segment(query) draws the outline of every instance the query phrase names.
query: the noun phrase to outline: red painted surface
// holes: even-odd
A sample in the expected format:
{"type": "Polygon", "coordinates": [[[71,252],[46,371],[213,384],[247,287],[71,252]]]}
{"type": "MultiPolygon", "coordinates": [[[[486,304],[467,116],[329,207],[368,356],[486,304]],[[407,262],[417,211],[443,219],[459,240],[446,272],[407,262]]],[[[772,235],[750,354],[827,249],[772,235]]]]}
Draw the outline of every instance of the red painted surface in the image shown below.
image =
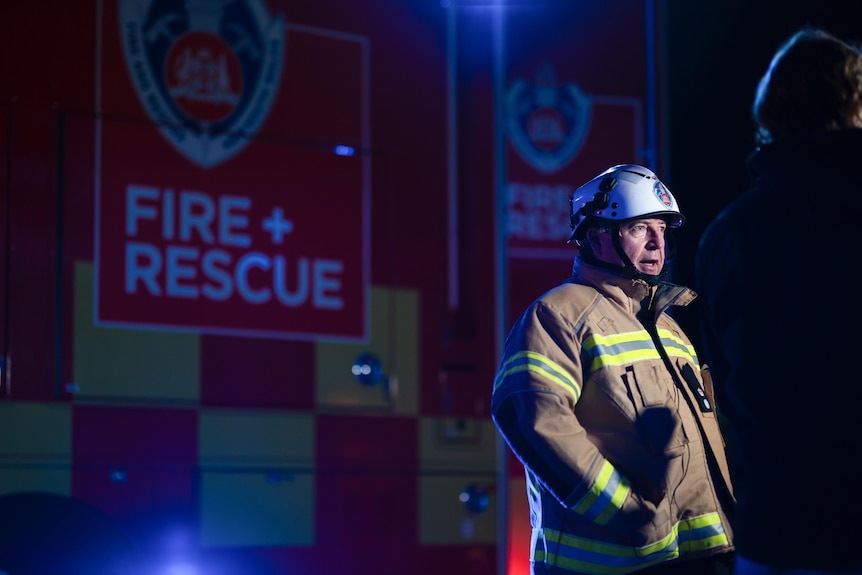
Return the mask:
{"type": "MultiPolygon", "coordinates": [[[[314,515],[313,544],[289,546],[194,546],[209,574],[339,573],[360,575],[435,574],[445,570],[490,575],[498,572],[498,545],[504,547],[509,575],[527,573],[528,517],[521,506],[506,518],[510,528],[494,542],[422,543],[421,482],[446,474],[424,471],[421,460],[422,421],[446,418],[487,425],[498,344],[521,307],[568,275],[573,251],[555,239],[508,236],[506,249],[539,250],[542,257],[509,255],[504,291],[498,283],[499,190],[516,183],[534,191],[543,186],[576,186],[610,164],[639,160],[646,114],[645,37],[642,8],[620,10],[620,0],[603,4],[515,3],[506,14],[505,89],[518,79],[534,81],[539,67],[550,62],[560,83],[574,83],[594,99],[592,122],[578,153],[553,173],[539,171],[522,157],[498,121],[507,103],[495,93],[495,13],[488,7],[394,0],[266,1],[268,13],[284,17],[285,53],[276,96],[261,125],[242,150],[216,166],[203,167],[181,153],[151,121],[135,87],[123,53],[118,6],[114,0],[37,3],[6,3],[0,11],[0,270],[0,349],[12,369],[0,396],[4,406],[60,405],[69,407],[69,495],[105,514],[145,552],[163,549],[162,534],[169,525],[185,525],[194,541],[200,527],[202,470],[198,461],[199,425],[204,410],[311,418],[315,437],[271,439],[312,446],[314,515]],[[123,253],[130,241],[145,241],[164,253],[169,244],[200,250],[224,249],[236,261],[246,253],[342,261],[344,308],[295,310],[231,299],[223,302],[187,296],[202,286],[203,268],[188,262],[197,279],[180,275],[184,298],[131,297],[123,280],[123,253]],[[385,407],[319,405],[319,344],[365,345],[369,318],[364,307],[372,288],[417,296],[415,405],[398,414],[385,407]],[[180,397],[82,397],[75,394],[76,321],[108,323],[143,333],[178,330],[195,338],[197,381],[180,397]],[[128,185],[149,186],[160,194],[202,193],[216,205],[227,195],[251,199],[248,224],[235,224],[235,235],[248,234],[250,245],[236,247],[219,234],[218,219],[211,221],[212,242],[199,234],[184,242],[169,234],[164,213],[141,223],[141,237],[129,235],[128,185]],[[76,317],[75,268],[93,265],[100,318],[76,317]],[[277,244],[257,226],[277,206],[296,217],[295,243],[277,244]],[[330,153],[336,143],[354,147],[355,156],[342,157],[330,153]],[[456,54],[447,62],[448,33],[455,33],[456,54]],[[450,62],[458,87],[448,100],[450,62]],[[503,138],[503,165],[497,165],[497,137],[503,138]],[[507,294],[501,326],[499,293],[507,294]],[[453,9],[457,26],[447,27],[453,9]]],[[[185,47],[225,55],[233,92],[248,87],[235,79],[239,64],[218,39],[198,33],[185,37],[168,60],[180,63],[185,47]]],[[[179,99],[183,112],[212,122],[224,119],[234,104],[207,104],[179,99]]],[[[454,456],[447,471],[468,482],[476,472],[454,456]]],[[[503,210],[537,218],[560,216],[525,204],[503,210]]],[[[25,466],[18,460],[2,469],[55,469],[33,454],[25,466]]],[[[254,291],[265,287],[268,277],[259,268],[247,276],[254,291]]],[[[561,116],[547,109],[536,114],[536,123],[560,121],[561,116]]],[[[175,69],[164,74],[165,84],[176,88],[184,81],[175,69]]],[[[502,462],[511,477],[522,477],[519,463],[502,462]]],[[[0,464],[9,457],[0,439],[0,464]]]]}

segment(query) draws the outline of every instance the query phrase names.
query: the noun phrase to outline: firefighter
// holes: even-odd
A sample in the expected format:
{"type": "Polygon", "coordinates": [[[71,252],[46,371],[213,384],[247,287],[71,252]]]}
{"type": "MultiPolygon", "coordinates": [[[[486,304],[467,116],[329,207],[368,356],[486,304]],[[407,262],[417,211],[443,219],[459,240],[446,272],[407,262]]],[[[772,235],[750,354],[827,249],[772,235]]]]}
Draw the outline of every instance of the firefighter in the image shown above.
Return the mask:
{"type": "Polygon", "coordinates": [[[685,222],[673,195],[651,170],[638,165],[615,165],[574,191],[571,203],[571,241],[578,245],[571,278],[533,301],[513,325],[506,342],[492,392],[492,416],[501,435],[525,468],[532,526],[531,571],[534,575],[720,574],[731,573],[734,547],[730,521],[735,504],[707,366],[701,365],[692,343],[668,312],[670,306],[685,306],[696,297],[692,290],[665,281],[669,232],[685,222]]]}

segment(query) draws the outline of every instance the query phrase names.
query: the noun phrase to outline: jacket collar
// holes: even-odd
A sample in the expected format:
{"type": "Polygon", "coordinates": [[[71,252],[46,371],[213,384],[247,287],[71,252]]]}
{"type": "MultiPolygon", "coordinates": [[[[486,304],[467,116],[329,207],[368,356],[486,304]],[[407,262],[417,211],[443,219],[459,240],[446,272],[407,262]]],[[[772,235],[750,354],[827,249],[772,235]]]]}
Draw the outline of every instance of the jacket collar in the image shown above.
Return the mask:
{"type": "Polygon", "coordinates": [[[687,287],[666,282],[662,282],[655,286],[648,285],[645,281],[626,278],[604,268],[587,263],[578,255],[574,261],[572,282],[590,285],[632,313],[637,314],[645,307],[650,307],[655,311],[655,319],[671,305],[686,306],[697,297],[696,293],[687,287]]]}

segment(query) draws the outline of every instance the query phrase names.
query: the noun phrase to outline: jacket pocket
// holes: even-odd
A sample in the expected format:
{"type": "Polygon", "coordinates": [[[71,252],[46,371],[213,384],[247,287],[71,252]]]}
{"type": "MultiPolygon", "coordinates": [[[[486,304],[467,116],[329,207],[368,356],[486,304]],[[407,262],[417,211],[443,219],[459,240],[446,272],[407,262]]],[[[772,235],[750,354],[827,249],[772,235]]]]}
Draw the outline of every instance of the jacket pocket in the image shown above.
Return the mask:
{"type": "Polygon", "coordinates": [[[687,440],[680,420],[675,401],[661,378],[667,376],[664,372],[651,366],[653,372],[641,378],[633,366],[628,366],[622,376],[623,382],[627,389],[629,397],[632,402],[636,419],[635,423],[646,445],[652,453],[667,459],[678,456],[687,440]]]}
{"type": "Polygon", "coordinates": [[[636,407],[638,403],[644,407],[651,407],[665,405],[668,401],[668,395],[666,389],[660,382],[664,372],[651,365],[652,375],[643,382],[638,378],[633,366],[628,366],[623,376],[626,379],[629,392],[635,397],[631,398],[635,401],[636,407]]]}

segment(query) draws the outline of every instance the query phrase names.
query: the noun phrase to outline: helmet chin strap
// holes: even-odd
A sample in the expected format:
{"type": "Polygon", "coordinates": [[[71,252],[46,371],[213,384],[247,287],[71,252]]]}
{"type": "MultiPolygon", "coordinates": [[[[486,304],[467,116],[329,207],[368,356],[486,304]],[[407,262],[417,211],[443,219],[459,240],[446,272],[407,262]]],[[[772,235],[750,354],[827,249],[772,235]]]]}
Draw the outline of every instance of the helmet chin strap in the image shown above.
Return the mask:
{"type": "Polygon", "coordinates": [[[666,263],[658,274],[654,275],[640,272],[625,253],[622,248],[619,238],[619,226],[615,224],[611,229],[612,242],[618,255],[624,264],[623,266],[616,265],[599,259],[593,253],[591,248],[585,250],[581,250],[582,256],[585,260],[592,264],[615,272],[624,277],[635,280],[641,280],[652,286],[657,285],[662,282],[667,270],[666,263]]]}
{"type": "Polygon", "coordinates": [[[639,271],[624,251],[619,238],[619,225],[613,226],[612,241],[618,255],[624,263],[624,267],[617,267],[623,277],[632,279],[645,281],[649,285],[656,285],[660,283],[666,271],[666,265],[664,265],[659,273],[655,275],[649,274],[645,274],[639,271]]]}

